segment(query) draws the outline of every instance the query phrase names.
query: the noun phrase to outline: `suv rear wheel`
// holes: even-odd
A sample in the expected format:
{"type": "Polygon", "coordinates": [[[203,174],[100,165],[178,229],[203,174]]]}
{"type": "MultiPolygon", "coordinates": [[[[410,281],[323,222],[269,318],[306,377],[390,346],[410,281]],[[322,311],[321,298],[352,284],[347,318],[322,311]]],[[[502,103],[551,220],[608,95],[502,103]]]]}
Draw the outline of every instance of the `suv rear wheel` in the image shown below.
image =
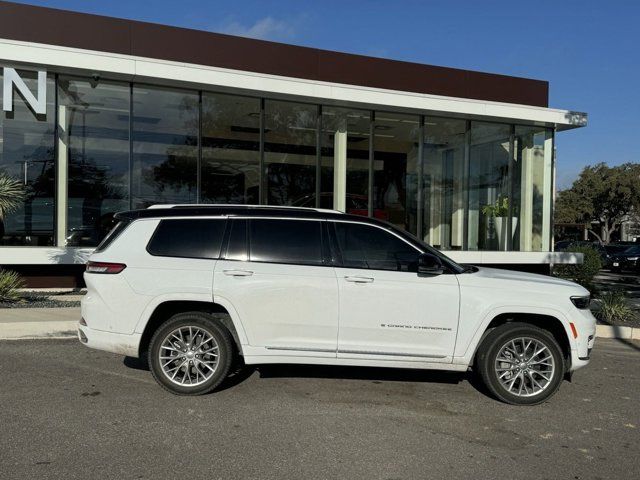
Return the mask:
{"type": "Polygon", "coordinates": [[[476,364],[483,382],[492,394],[501,401],[515,405],[534,405],[544,402],[557,391],[564,377],[565,371],[565,360],[560,347],[553,335],[542,329],[526,323],[512,322],[495,328],[485,339],[479,349],[476,364]]]}
{"type": "Polygon", "coordinates": [[[198,395],[212,392],[226,377],[232,363],[233,350],[231,336],[228,330],[207,313],[201,312],[188,312],[174,315],[157,330],[151,339],[148,357],[149,366],[156,381],[165,389],[175,394],[184,395],[198,395]]]}

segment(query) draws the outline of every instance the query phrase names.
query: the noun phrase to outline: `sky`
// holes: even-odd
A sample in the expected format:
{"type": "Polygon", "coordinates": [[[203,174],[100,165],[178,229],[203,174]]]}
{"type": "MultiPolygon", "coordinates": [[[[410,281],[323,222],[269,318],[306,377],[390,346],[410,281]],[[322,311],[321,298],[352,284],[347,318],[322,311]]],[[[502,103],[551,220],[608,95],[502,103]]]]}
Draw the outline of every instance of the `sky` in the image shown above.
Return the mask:
{"type": "Polygon", "coordinates": [[[261,0],[109,0],[30,0],[25,3],[270,40],[338,51],[546,80],[550,82],[550,107],[587,112],[590,118],[586,128],[559,133],[557,137],[557,182],[559,188],[568,188],[584,166],[601,162],[613,165],[628,162],[640,162],[640,155],[637,143],[640,112],[640,0],[561,0],[509,1],[449,0],[283,0],[279,1],[261,0]]]}

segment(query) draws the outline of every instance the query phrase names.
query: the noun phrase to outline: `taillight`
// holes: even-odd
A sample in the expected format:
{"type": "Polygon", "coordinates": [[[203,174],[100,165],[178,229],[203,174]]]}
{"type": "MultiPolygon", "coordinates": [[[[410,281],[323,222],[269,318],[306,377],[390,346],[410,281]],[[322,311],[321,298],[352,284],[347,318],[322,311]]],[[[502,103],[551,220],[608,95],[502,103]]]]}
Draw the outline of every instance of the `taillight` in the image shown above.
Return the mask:
{"type": "Polygon", "coordinates": [[[86,264],[86,273],[109,274],[118,274],[126,268],[125,264],[118,263],[96,262],[91,262],[91,261],[86,264]]]}

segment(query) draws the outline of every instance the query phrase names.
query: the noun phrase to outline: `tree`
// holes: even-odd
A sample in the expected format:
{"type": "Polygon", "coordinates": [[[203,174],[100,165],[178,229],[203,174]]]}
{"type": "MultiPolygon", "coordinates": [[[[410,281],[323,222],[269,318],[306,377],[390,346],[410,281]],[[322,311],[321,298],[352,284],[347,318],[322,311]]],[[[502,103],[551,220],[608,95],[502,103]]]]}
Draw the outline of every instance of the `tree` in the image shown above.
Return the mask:
{"type": "Polygon", "coordinates": [[[586,223],[590,233],[603,243],[609,243],[612,234],[619,226],[621,221],[628,215],[640,210],[640,164],[627,163],[616,167],[609,167],[604,162],[596,165],[585,167],[570,189],[559,192],[556,203],[555,220],[560,223],[586,223]],[[592,223],[598,223],[600,227],[599,234],[592,229],[592,223]]]}
{"type": "Polygon", "coordinates": [[[0,241],[4,235],[4,219],[6,215],[20,206],[25,197],[25,193],[22,184],[0,172],[0,241]]]}
{"type": "Polygon", "coordinates": [[[24,198],[24,191],[21,183],[1,173],[0,174],[0,220],[4,219],[5,215],[16,209],[20,205],[24,198]]]}

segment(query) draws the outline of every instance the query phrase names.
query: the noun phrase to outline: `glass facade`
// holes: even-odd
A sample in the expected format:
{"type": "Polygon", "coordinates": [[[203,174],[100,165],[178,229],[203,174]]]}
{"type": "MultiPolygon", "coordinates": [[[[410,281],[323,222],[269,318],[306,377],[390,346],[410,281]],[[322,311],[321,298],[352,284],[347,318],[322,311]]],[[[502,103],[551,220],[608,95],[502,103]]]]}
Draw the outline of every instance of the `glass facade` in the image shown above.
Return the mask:
{"type": "Polygon", "coordinates": [[[85,79],[59,76],[58,83],[59,125],[66,135],[63,139],[67,154],[68,197],[67,202],[67,246],[95,246],[112,228],[112,214],[129,208],[129,84],[105,82],[98,83],[85,79]]]}
{"type": "MultiPolygon", "coordinates": [[[[0,245],[11,246],[49,246],[54,244],[55,230],[55,181],[56,177],[55,124],[55,82],[53,77],[49,76],[46,81],[46,115],[36,114],[18,92],[13,91],[13,111],[0,111],[0,173],[18,181],[23,186],[24,200],[18,208],[3,218],[0,211],[0,245]]],[[[37,76],[34,72],[20,71],[21,76],[28,88],[34,93],[37,89],[37,76]]],[[[0,86],[3,82],[2,69],[0,71],[0,86]]]]}
{"type": "Polygon", "coordinates": [[[513,235],[507,232],[510,213],[509,180],[511,126],[507,124],[471,122],[471,132],[469,177],[468,234],[468,250],[505,250],[513,235]]]}
{"type": "Polygon", "coordinates": [[[198,92],[192,91],[134,85],[132,95],[132,144],[131,201],[133,209],[144,208],[156,203],[196,203],[198,199],[197,188],[199,142],[199,99],[198,92]]]}
{"type": "Polygon", "coordinates": [[[297,204],[306,197],[315,194],[316,186],[316,170],[317,148],[316,144],[317,118],[317,106],[290,102],[266,100],[265,105],[264,151],[265,187],[264,203],[271,205],[288,205],[297,204]]]}
{"type": "Polygon", "coordinates": [[[420,162],[419,151],[420,120],[419,116],[392,113],[376,112],[374,130],[373,181],[373,212],[375,217],[384,219],[397,226],[415,234],[417,230],[417,186],[418,166],[420,162]]]}
{"type": "MultiPolygon", "coordinates": [[[[550,245],[553,132],[547,128],[341,107],[61,75],[50,75],[47,81],[47,115],[36,115],[19,94],[14,92],[14,110],[2,113],[0,125],[0,171],[24,184],[26,197],[22,206],[1,220],[0,245],[10,246],[95,246],[111,227],[113,212],[165,203],[265,204],[333,208],[389,221],[442,250],[548,251],[550,245]]],[[[36,73],[19,71],[30,90],[36,91],[36,73]]]]}
{"type": "MultiPolygon", "coordinates": [[[[320,201],[318,206],[322,208],[334,208],[334,176],[336,172],[334,164],[344,165],[345,174],[344,178],[345,188],[344,210],[348,213],[367,216],[369,212],[369,161],[371,118],[371,112],[364,110],[353,110],[344,108],[322,107],[321,126],[321,172],[320,201]]],[[[315,206],[310,203],[306,206],[315,206]]]]}
{"type": "Polygon", "coordinates": [[[260,160],[260,127],[261,105],[260,99],[204,92],[202,96],[202,163],[200,177],[200,201],[204,203],[235,204],[259,204],[260,160]]]}
{"type": "Polygon", "coordinates": [[[422,227],[421,235],[424,241],[439,249],[450,250],[462,250],[464,245],[465,179],[465,156],[467,120],[426,117],[423,138],[423,187],[421,207],[422,227]]]}

